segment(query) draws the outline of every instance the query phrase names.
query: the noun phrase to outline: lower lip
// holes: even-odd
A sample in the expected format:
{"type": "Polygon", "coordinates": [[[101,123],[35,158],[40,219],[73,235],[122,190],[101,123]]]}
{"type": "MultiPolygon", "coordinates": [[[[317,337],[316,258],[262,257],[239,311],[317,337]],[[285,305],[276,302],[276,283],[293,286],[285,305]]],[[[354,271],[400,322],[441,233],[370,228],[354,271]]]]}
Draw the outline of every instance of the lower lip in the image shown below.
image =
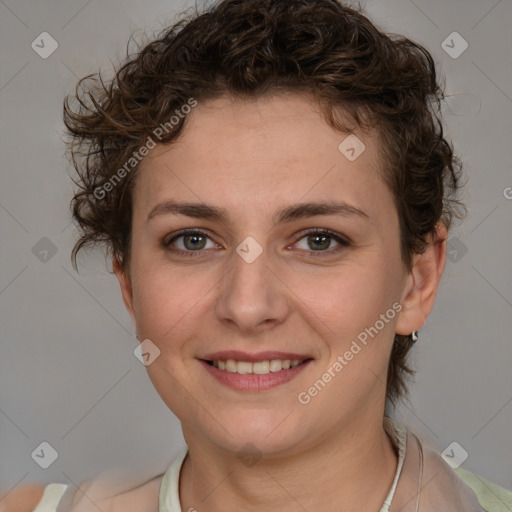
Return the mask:
{"type": "Polygon", "coordinates": [[[216,379],[220,382],[236,390],[243,391],[260,391],[273,388],[290,381],[306,368],[313,360],[309,360],[295,367],[265,374],[241,374],[219,369],[203,360],[199,361],[207,371],[216,379]]]}

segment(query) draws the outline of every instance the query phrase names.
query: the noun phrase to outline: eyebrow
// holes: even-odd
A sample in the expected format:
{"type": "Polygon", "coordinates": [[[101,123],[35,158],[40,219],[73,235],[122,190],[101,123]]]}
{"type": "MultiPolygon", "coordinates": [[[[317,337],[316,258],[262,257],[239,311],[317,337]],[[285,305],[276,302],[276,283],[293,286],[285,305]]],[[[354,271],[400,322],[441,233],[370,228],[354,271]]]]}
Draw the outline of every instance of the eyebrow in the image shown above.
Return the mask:
{"type": "MultiPolygon", "coordinates": [[[[290,222],[300,219],[321,215],[338,215],[346,217],[355,216],[369,221],[369,215],[361,209],[343,202],[337,201],[328,201],[324,202],[317,202],[297,203],[289,205],[275,213],[273,217],[273,225],[290,222]]],[[[158,216],[171,214],[176,215],[183,215],[194,218],[211,220],[226,224],[229,223],[229,214],[226,209],[202,203],[178,202],[169,200],[158,204],[152,209],[147,218],[147,222],[158,216]]]]}

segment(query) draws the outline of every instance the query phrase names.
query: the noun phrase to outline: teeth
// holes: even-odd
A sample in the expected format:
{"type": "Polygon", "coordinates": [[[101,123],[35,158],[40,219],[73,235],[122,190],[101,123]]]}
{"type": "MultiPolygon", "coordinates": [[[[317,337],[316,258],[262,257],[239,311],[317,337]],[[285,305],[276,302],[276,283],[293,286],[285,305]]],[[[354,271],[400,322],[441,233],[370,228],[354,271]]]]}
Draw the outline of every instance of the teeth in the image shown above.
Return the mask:
{"type": "Polygon", "coordinates": [[[282,370],[282,361],[280,360],[272,360],[270,361],[269,370],[271,372],[276,372],[282,370]]]}
{"type": "Polygon", "coordinates": [[[228,372],[237,372],[237,365],[236,361],[230,359],[226,361],[225,368],[228,372]]]}
{"type": "Polygon", "coordinates": [[[237,373],[242,374],[248,374],[253,372],[253,364],[250,362],[247,362],[241,361],[237,363],[237,373]]]}
{"type": "Polygon", "coordinates": [[[261,362],[256,362],[252,364],[252,372],[255,374],[266,374],[270,373],[270,362],[268,361],[259,361],[261,362]]]}
{"type": "Polygon", "coordinates": [[[219,369],[234,373],[245,374],[255,374],[262,375],[295,367],[302,363],[305,360],[278,360],[278,359],[259,361],[254,363],[243,361],[236,361],[232,359],[224,360],[213,361],[213,366],[219,369]]]}

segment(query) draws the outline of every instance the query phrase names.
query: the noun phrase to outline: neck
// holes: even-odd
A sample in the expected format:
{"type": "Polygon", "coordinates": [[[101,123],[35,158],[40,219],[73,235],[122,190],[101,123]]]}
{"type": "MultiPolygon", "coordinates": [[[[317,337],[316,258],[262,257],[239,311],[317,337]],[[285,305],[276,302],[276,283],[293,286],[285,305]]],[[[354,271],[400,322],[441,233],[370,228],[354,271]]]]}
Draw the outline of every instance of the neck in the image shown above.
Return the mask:
{"type": "Polygon", "coordinates": [[[183,464],[180,477],[180,498],[183,510],[207,510],[213,512],[225,511],[228,503],[229,509],[262,512],[279,510],[283,512],[302,510],[340,511],[340,503],[343,511],[362,510],[379,512],[392,484],[397,466],[397,456],[391,442],[382,425],[382,417],[377,417],[372,421],[352,422],[344,426],[337,425],[320,440],[308,449],[292,456],[276,458],[264,457],[251,467],[244,466],[234,453],[220,456],[214,448],[210,450],[201,443],[188,442],[189,454],[183,464]]]}

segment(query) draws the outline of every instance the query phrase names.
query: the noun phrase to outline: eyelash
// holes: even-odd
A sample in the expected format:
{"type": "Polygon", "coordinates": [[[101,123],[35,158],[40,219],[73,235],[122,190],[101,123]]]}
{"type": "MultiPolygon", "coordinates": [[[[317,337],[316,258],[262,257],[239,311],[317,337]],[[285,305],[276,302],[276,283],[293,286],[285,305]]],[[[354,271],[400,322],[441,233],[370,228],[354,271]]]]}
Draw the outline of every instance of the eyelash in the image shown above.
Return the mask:
{"type": "MultiPolygon", "coordinates": [[[[300,236],[295,243],[311,235],[327,236],[339,243],[340,245],[336,248],[323,251],[305,251],[311,253],[310,256],[315,257],[320,257],[338,252],[342,250],[350,245],[349,241],[341,237],[335,233],[329,230],[320,228],[314,228],[300,234],[300,236]]],[[[197,235],[206,237],[211,239],[206,232],[195,229],[185,229],[176,233],[172,238],[167,241],[164,240],[163,244],[165,248],[175,253],[178,253],[187,257],[199,257],[204,250],[203,248],[196,251],[183,251],[185,250],[171,248],[171,244],[178,239],[184,236],[191,235],[197,235]]]]}

